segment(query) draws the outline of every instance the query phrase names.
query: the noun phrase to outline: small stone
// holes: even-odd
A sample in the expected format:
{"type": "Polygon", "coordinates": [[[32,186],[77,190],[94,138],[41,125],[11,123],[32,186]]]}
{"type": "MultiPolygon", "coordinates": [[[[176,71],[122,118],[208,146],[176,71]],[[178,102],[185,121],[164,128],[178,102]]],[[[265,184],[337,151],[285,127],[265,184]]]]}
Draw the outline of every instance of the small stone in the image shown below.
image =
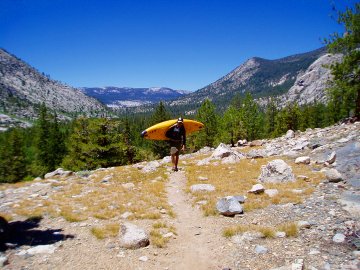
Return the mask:
{"type": "Polygon", "coordinates": [[[192,185],[190,188],[190,189],[192,193],[199,192],[210,192],[215,191],[215,187],[213,185],[209,184],[195,184],[197,185],[192,185]]]}
{"type": "Polygon", "coordinates": [[[333,238],[333,242],[338,243],[343,243],[345,240],[345,235],[340,233],[337,233],[333,238]]]}
{"type": "Polygon", "coordinates": [[[307,229],[311,227],[311,224],[307,221],[299,221],[297,224],[297,225],[299,229],[303,229],[305,228],[307,229]]]}
{"type": "Polygon", "coordinates": [[[286,233],[281,231],[279,231],[275,233],[275,237],[280,238],[285,238],[286,237],[286,233]]]}
{"type": "Polygon", "coordinates": [[[268,252],[268,249],[267,248],[263,246],[257,245],[255,248],[255,252],[258,254],[264,254],[268,252]]]}
{"type": "Polygon", "coordinates": [[[139,258],[139,261],[146,262],[148,261],[148,257],[147,256],[143,256],[139,258]]]}
{"type": "Polygon", "coordinates": [[[206,181],[209,179],[206,177],[200,176],[197,178],[201,181],[206,181]]]}
{"type": "Polygon", "coordinates": [[[309,253],[309,255],[317,255],[322,253],[320,251],[315,249],[311,249],[309,253]]]}

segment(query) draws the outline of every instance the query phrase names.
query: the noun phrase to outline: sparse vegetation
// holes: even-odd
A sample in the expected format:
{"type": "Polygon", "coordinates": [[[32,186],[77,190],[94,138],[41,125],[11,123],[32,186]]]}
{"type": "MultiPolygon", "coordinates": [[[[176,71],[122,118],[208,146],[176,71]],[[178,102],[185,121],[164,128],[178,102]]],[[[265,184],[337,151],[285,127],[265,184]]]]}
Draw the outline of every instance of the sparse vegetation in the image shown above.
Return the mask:
{"type": "Polygon", "coordinates": [[[298,229],[296,224],[292,222],[281,224],[280,224],[274,227],[275,226],[264,226],[249,224],[243,224],[231,227],[225,228],[223,231],[223,236],[227,238],[229,238],[235,235],[240,234],[247,232],[256,232],[261,233],[261,237],[266,238],[274,238],[276,234],[276,232],[285,232],[287,238],[288,237],[296,237],[298,233],[298,229]]]}
{"type": "Polygon", "coordinates": [[[119,224],[111,223],[112,224],[107,224],[104,226],[99,226],[91,228],[91,232],[96,238],[101,239],[112,237],[116,237],[117,236],[119,232],[120,226],[119,224]]]}
{"type": "Polygon", "coordinates": [[[194,203],[201,201],[208,202],[201,207],[205,216],[217,215],[216,202],[222,197],[232,195],[246,195],[247,199],[243,206],[245,212],[267,207],[272,204],[281,204],[292,203],[297,204],[302,203],[303,199],[310,195],[314,191],[314,187],[322,180],[322,174],[311,171],[310,166],[294,164],[293,160],[283,158],[292,167],[295,174],[302,174],[308,177],[308,182],[301,180],[293,182],[278,184],[263,184],[267,190],[275,188],[280,192],[277,196],[271,198],[265,194],[248,194],[247,191],[251,189],[252,185],[257,184],[257,179],[260,173],[261,166],[266,164],[275,158],[265,158],[261,159],[257,159],[255,163],[247,159],[242,160],[236,164],[225,164],[197,166],[188,165],[186,170],[188,179],[187,186],[187,191],[190,192],[190,186],[199,183],[198,177],[201,176],[208,178],[206,181],[201,181],[201,183],[208,183],[213,185],[217,189],[213,192],[205,193],[200,192],[193,194],[194,199],[194,203]],[[298,190],[300,192],[293,192],[298,190]]]}

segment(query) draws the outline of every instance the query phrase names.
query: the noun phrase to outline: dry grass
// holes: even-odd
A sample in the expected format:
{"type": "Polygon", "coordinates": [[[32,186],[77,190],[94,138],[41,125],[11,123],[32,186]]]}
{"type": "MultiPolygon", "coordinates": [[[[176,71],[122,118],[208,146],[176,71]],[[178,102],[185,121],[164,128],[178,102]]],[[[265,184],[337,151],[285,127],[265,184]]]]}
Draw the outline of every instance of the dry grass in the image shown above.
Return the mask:
{"type": "Polygon", "coordinates": [[[167,246],[165,245],[169,242],[170,238],[166,237],[164,237],[165,234],[170,232],[174,234],[175,235],[177,235],[176,230],[174,226],[168,226],[166,223],[162,222],[157,222],[152,225],[153,228],[150,233],[150,240],[151,244],[159,248],[163,248],[167,246]]]}
{"type": "Polygon", "coordinates": [[[96,238],[101,239],[112,237],[116,237],[118,235],[120,227],[120,225],[118,224],[112,223],[114,224],[108,224],[104,226],[99,226],[91,228],[91,232],[96,238]]]}
{"type": "Polygon", "coordinates": [[[225,228],[223,231],[223,236],[227,238],[229,238],[235,235],[240,234],[247,232],[258,232],[262,234],[262,237],[267,238],[274,238],[276,234],[276,232],[284,232],[286,233],[286,237],[296,237],[298,234],[298,230],[297,225],[293,222],[289,222],[287,223],[279,224],[279,225],[275,227],[271,226],[264,226],[249,224],[243,224],[231,227],[225,228]]]}
{"type": "Polygon", "coordinates": [[[281,158],[291,166],[295,175],[304,175],[310,178],[306,181],[302,180],[298,180],[294,182],[277,184],[273,184],[267,183],[263,184],[266,189],[277,189],[279,193],[277,196],[271,198],[265,194],[257,195],[246,193],[254,184],[258,183],[257,179],[260,174],[262,165],[266,165],[270,161],[282,157],[272,157],[253,160],[245,159],[235,164],[222,164],[218,161],[209,165],[197,166],[195,162],[188,166],[186,171],[188,180],[187,185],[187,192],[190,192],[190,186],[196,184],[202,183],[207,184],[212,184],[217,189],[213,192],[200,192],[193,194],[193,203],[205,200],[208,202],[201,207],[205,216],[217,215],[216,202],[222,197],[232,195],[246,195],[248,198],[243,206],[245,212],[267,207],[272,204],[282,204],[291,203],[298,204],[303,202],[304,198],[312,194],[316,185],[320,183],[323,178],[322,174],[317,172],[312,172],[310,165],[295,164],[293,160],[286,158],[281,158]],[[203,181],[198,179],[199,176],[205,177],[209,180],[203,181]],[[294,190],[301,190],[301,193],[294,192],[294,190]]]}
{"type": "MultiPolygon", "coordinates": [[[[175,215],[167,201],[167,195],[165,189],[166,180],[165,169],[160,167],[155,172],[147,173],[142,173],[139,169],[128,166],[124,166],[111,169],[95,171],[89,178],[82,178],[79,176],[63,179],[59,179],[51,184],[52,190],[57,187],[56,192],[52,192],[48,193],[48,198],[37,197],[30,199],[25,199],[16,203],[13,207],[13,211],[16,215],[28,217],[37,216],[61,217],[70,222],[79,222],[90,218],[94,218],[105,221],[115,219],[125,212],[130,212],[134,215],[128,218],[139,219],[159,220],[162,218],[161,209],[165,209],[170,217],[174,217],[175,215]],[[125,185],[130,183],[134,186],[129,188],[125,185]],[[109,179],[104,182],[104,178],[109,179]]],[[[10,187],[24,187],[29,185],[29,183],[14,184],[10,187]]]]}

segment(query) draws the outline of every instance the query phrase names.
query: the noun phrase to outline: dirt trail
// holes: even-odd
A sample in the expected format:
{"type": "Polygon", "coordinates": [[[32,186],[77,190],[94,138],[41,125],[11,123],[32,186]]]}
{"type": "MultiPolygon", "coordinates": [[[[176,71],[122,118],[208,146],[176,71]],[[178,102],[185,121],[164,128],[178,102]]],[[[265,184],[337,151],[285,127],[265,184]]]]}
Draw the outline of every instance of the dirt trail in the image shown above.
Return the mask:
{"type": "Polygon", "coordinates": [[[169,269],[221,269],[225,267],[221,262],[217,261],[219,258],[215,255],[219,249],[219,243],[221,243],[221,232],[212,219],[204,217],[202,212],[195,207],[192,207],[189,197],[185,192],[186,178],[184,172],[177,172],[170,175],[167,187],[169,202],[171,204],[176,215],[174,222],[178,235],[176,240],[172,241],[169,245],[169,254],[172,254],[171,260],[168,264],[169,269]]]}

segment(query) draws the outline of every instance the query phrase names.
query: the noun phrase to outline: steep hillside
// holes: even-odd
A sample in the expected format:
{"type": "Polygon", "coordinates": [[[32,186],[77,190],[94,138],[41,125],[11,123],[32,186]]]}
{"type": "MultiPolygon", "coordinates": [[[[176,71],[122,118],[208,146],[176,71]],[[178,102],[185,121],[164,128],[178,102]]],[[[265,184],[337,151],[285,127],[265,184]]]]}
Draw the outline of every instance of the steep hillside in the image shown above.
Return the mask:
{"type": "Polygon", "coordinates": [[[90,115],[96,115],[105,112],[105,107],[99,101],[87,96],[80,91],[74,88],[57,81],[51,79],[16,57],[10,54],[4,50],[0,49],[0,96],[1,100],[0,107],[0,111],[5,113],[14,115],[21,118],[31,118],[36,117],[39,105],[43,103],[50,109],[64,115],[80,113],[90,115]]]}
{"type": "Polygon", "coordinates": [[[159,101],[166,100],[175,99],[183,96],[187,94],[188,92],[181,90],[174,90],[170,88],[164,87],[139,88],[121,87],[113,87],[93,88],[89,88],[85,87],[80,89],[82,91],[87,95],[96,98],[109,107],[116,108],[122,108],[139,106],[141,105],[159,102],[159,101]]]}
{"type": "MultiPolygon", "coordinates": [[[[294,85],[299,76],[304,75],[309,66],[324,55],[326,51],[325,47],[320,49],[306,53],[286,57],[281,59],[273,60],[268,60],[256,57],[250,59],[220,79],[201,89],[182,98],[176,100],[169,103],[170,106],[175,106],[190,111],[195,108],[206,99],[210,99],[219,107],[226,107],[232,98],[237,94],[243,94],[246,92],[250,92],[254,98],[262,98],[272,96],[278,96],[287,93],[294,85]]],[[[309,81],[308,84],[313,83],[309,81]]]]}

